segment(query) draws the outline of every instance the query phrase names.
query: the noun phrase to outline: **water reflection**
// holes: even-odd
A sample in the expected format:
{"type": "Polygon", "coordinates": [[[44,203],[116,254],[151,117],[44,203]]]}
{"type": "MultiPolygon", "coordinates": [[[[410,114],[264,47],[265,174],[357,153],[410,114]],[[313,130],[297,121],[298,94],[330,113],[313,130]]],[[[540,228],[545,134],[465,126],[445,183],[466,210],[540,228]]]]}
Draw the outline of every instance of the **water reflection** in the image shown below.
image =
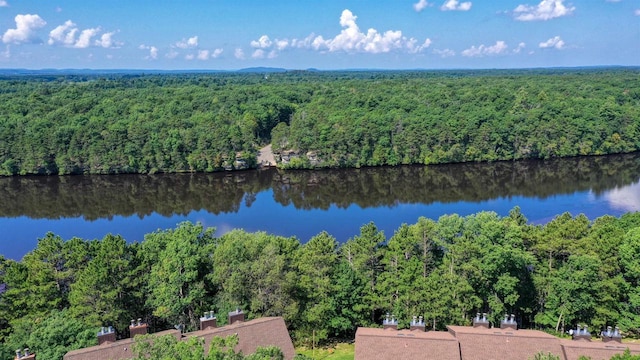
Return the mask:
{"type": "Polygon", "coordinates": [[[611,201],[626,209],[638,210],[638,187],[628,187],[637,183],[640,172],[640,153],[616,156],[566,159],[562,160],[461,164],[424,167],[417,166],[313,171],[280,171],[274,170],[208,174],[90,176],[0,178],[0,217],[20,217],[55,219],[74,217],[81,217],[88,220],[134,215],[143,218],[155,213],[165,216],[183,215],[202,210],[215,214],[238,212],[241,206],[252,207],[258,193],[272,188],[275,201],[283,206],[291,204],[297,209],[328,209],[332,206],[344,208],[354,205],[364,208],[387,206],[391,207],[401,204],[421,204],[482,201],[519,196],[540,198],[589,190],[597,196],[608,190],[611,201]]]}
{"type": "Polygon", "coordinates": [[[274,170],[208,174],[29,177],[0,178],[0,254],[16,259],[35,247],[37,238],[51,231],[64,237],[101,238],[107,233],[121,234],[129,241],[142,240],[143,235],[159,228],[173,228],[180,220],[199,221],[208,226],[216,226],[219,235],[233,228],[244,228],[251,232],[261,230],[285,236],[296,236],[303,242],[325,229],[341,242],[357,234],[362,224],[372,221],[389,236],[403,223],[415,223],[420,216],[435,218],[450,213],[465,215],[484,210],[491,210],[505,216],[513,206],[519,205],[524,213],[533,223],[544,223],[561,212],[584,213],[592,219],[607,214],[618,215],[624,212],[640,210],[640,153],[626,155],[545,161],[504,162],[488,164],[460,164],[424,167],[419,166],[311,171],[280,171],[274,170]]]}

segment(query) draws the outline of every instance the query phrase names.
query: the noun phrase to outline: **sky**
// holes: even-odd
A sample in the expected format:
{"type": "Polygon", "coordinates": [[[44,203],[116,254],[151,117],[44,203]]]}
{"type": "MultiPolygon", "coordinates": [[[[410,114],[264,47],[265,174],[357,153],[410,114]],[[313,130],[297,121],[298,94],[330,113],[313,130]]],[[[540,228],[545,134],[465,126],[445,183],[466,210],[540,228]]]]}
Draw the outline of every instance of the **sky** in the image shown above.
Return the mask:
{"type": "Polygon", "coordinates": [[[49,69],[97,69],[232,70],[253,67],[275,67],[291,69],[466,69],[640,65],[640,0],[321,0],[0,0],[0,68],[49,69]]]}

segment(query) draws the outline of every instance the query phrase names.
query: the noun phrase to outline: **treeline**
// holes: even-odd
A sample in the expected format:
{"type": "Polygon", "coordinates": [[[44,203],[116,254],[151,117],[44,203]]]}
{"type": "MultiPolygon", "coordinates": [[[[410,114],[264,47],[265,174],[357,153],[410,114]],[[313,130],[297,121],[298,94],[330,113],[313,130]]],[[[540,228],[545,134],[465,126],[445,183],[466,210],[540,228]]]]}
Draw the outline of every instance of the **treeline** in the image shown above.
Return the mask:
{"type": "Polygon", "coordinates": [[[30,347],[46,359],[56,359],[70,349],[94,344],[97,327],[112,324],[122,337],[130,319],[143,318],[155,332],[183,323],[188,330],[196,328],[202,312],[214,310],[224,325],[227,312],[241,307],[250,318],[283,315],[296,342],[303,343],[335,337],[352,338],[357,326],[377,326],[386,313],[395,314],[403,328],[415,314],[424,316],[429,328],[443,330],[447,324],[469,325],[476,312],[488,312],[494,324],[506,313],[514,313],[521,327],[560,331],[584,324],[595,330],[617,324],[625,336],[637,337],[640,318],[640,213],[628,213],[619,218],[605,216],[591,222],[584,216],[560,215],[546,225],[530,225],[516,207],[505,218],[488,211],[469,216],[445,215],[436,221],[421,217],[416,224],[403,225],[388,238],[371,223],[362,226],[360,233],[341,245],[330,234],[322,232],[303,245],[295,238],[234,230],[218,238],[199,224],[181,223],[177,228],[147,234],[143,242],[128,244],[122,237],[111,235],[91,241],[76,238],[66,241],[51,233],[39,240],[38,246],[18,262],[0,257],[0,351],[3,358],[10,358],[16,348],[30,347]]]}
{"type": "Polygon", "coordinates": [[[256,149],[271,141],[277,154],[288,157],[282,167],[345,167],[485,161],[622,153],[640,150],[640,91],[636,85],[640,76],[637,68],[529,71],[351,72],[292,72],[273,74],[211,74],[12,77],[0,81],[0,174],[141,173],[170,172],[205,172],[256,165],[256,149]]]}

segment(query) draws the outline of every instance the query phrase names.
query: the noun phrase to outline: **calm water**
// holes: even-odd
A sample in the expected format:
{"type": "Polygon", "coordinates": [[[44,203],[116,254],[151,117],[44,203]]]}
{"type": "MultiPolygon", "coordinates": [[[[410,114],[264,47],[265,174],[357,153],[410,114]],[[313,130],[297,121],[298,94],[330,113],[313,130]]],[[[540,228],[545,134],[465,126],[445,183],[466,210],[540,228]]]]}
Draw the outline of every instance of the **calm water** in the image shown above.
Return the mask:
{"type": "Polygon", "coordinates": [[[263,231],[286,236],[295,236],[303,242],[325,229],[341,242],[358,234],[360,226],[372,221],[389,237],[403,223],[415,223],[420,216],[436,219],[445,214],[457,213],[463,216],[488,209],[504,216],[517,204],[531,223],[543,223],[566,211],[576,215],[582,212],[591,219],[608,214],[616,216],[626,212],[640,210],[640,154],[545,161],[505,162],[489,164],[462,164],[426,167],[412,166],[405,167],[286,172],[273,170],[209,174],[30,177],[0,178],[0,254],[17,260],[37,245],[37,240],[49,231],[68,239],[75,236],[87,239],[102,238],[106,233],[120,234],[129,241],[141,241],[146,233],[173,227],[185,220],[202,222],[205,226],[216,227],[219,235],[234,228],[243,228],[249,231],[263,231]]]}

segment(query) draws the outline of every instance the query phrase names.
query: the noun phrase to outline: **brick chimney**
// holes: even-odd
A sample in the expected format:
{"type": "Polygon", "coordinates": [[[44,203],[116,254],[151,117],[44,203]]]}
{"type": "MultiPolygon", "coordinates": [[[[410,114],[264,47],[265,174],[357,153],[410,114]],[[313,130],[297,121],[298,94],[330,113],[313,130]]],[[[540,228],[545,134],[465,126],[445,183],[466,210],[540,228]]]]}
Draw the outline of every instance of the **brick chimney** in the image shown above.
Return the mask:
{"type": "Polygon", "coordinates": [[[487,315],[486,313],[482,313],[482,317],[480,313],[477,313],[477,314],[473,321],[473,327],[476,328],[480,327],[484,328],[489,329],[489,322],[487,319],[487,315]]]}
{"type": "Polygon", "coordinates": [[[238,322],[244,322],[245,319],[244,314],[238,307],[235,311],[229,312],[228,317],[228,323],[231,324],[238,322]]]}
{"type": "Polygon", "coordinates": [[[602,336],[602,341],[605,342],[614,342],[621,343],[622,337],[622,336],[617,325],[613,331],[611,326],[608,326],[606,331],[601,334],[602,336]]]}
{"type": "Polygon", "coordinates": [[[383,329],[388,329],[397,330],[398,328],[398,322],[394,315],[391,315],[387,313],[385,319],[383,319],[383,329]]]}
{"type": "Polygon", "coordinates": [[[508,315],[506,313],[504,318],[501,322],[500,327],[502,329],[508,329],[517,330],[517,323],[515,319],[515,315],[514,314],[508,315]]]}
{"type": "Polygon", "coordinates": [[[412,320],[410,324],[410,330],[413,331],[415,330],[424,332],[425,330],[425,324],[422,316],[419,317],[413,316],[412,320]]]}
{"type": "Polygon", "coordinates": [[[18,360],[34,360],[37,358],[36,357],[35,353],[31,353],[29,349],[30,348],[25,348],[25,349],[21,351],[20,349],[16,350],[16,355],[15,359],[18,360]]]}
{"type": "Polygon", "coordinates": [[[114,328],[111,326],[108,327],[103,327],[102,326],[101,331],[99,331],[97,335],[98,341],[98,345],[100,345],[115,342],[116,340],[116,336],[114,328]]]}
{"type": "Polygon", "coordinates": [[[137,321],[131,320],[131,325],[129,326],[130,336],[132,338],[137,335],[146,335],[148,332],[148,324],[144,323],[143,323],[141,318],[138,318],[137,321]]]}
{"type": "Polygon", "coordinates": [[[217,319],[214,315],[214,311],[208,311],[210,312],[205,312],[203,317],[200,318],[200,330],[204,330],[210,328],[216,328],[217,326],[217,319]]]}
{"type": "Polygon", "coordinates": [[[582,340],[591,341],[591,335],[588,330],[588,326],[585,325],[583,329],[578,323],[576,330],[573,330],[572,339],[575,340],[582,340]]]}

